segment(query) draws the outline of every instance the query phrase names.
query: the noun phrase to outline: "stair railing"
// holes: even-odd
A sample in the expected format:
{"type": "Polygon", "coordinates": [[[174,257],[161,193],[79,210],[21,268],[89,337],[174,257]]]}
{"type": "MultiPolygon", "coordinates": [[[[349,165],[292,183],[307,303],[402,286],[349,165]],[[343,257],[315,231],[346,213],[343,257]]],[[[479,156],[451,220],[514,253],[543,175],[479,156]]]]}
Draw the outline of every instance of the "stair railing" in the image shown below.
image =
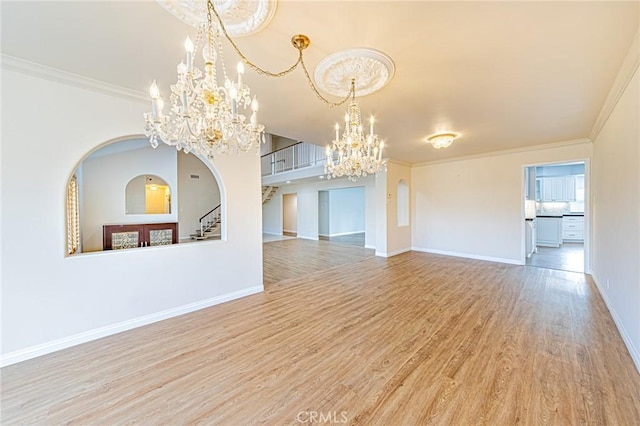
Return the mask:
{"type": "Polygon", "coordinates": [[[220,211],[221,204],[219,204],[201,217],[199,220],[200,226],[200,235],[203,236],[206,231],[210,226],[210,224],[215,224],[220,221],[220,215],[221,209],[220,211]]]}
{"type": "Polygon", "coordinates": [[[298,142],[297,144],[266,154],[261,157],[261,171],[262,176],[266,176],[307,167],[323,164],[326,162],[326,154],[324,148],[316,145],[304,142],[298,142]]]}

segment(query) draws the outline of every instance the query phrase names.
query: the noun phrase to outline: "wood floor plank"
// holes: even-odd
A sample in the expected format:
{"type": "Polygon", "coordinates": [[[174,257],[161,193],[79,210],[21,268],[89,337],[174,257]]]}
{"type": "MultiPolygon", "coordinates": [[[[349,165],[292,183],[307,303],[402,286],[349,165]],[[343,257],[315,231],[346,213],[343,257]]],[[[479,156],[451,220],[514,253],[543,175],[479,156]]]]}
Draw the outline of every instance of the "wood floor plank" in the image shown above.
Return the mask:
{"type": "Polygon", "coordinates": [[[640,425],[640,378],[610,316],[591,279],[581,274],[411,252],[385,259],[374,257],[367,249],[328,242],[291,239],[264,244],[265,292],[95,341],[2,369],[1,424],[299,424],[321,419],[365,425],[448,424],[555,424],[640,425]]]}

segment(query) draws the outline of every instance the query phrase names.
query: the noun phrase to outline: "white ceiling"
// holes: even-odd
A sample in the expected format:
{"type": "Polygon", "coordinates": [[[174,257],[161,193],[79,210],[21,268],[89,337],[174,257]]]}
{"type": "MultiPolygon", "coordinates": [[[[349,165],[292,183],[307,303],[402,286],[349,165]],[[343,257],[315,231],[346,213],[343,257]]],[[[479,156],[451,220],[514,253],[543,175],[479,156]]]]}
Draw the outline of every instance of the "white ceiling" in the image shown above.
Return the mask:
{"type": "MultiPolygon", "coordinates": [[[[556,2],[280,1],[270,26],[255,35],[237,39],[238,45],[252,61],[269,70],[283,70],[295,61],[297,52],[290,44],[291,35],[302,33],[309,36],[312,44],[304,53],[310,72],[327,55],[346,48],[365,47],[379,50],[391,56],[396,66],[395,78],[378,93],[360,98],[363,114],[375,113],[378,133],[387,140],[386,157],[416,163],[588,137],[640,22],[639,2],[556,2]],[[437,151],[422,139],[440,129],[462,133],[451,148],[437,151]]],[[[145,93],[154,77],[165,94],[175,79],[175,68],[182,58],[185,35],[195,36],[195,30],[178,20],[153,1],[1,2],[2,53],[145,93]]],[[[271,133],[323,145],[333,136],[332,125],[344,115],[343,109],[329,109],[310,92],[301,69],[280,80],[259,76],[248,70],[244,79],[261,101],[260,120],[271,133]]],[[[231,50],[224,53],[231,71],[238,59],[231,50]]]]}

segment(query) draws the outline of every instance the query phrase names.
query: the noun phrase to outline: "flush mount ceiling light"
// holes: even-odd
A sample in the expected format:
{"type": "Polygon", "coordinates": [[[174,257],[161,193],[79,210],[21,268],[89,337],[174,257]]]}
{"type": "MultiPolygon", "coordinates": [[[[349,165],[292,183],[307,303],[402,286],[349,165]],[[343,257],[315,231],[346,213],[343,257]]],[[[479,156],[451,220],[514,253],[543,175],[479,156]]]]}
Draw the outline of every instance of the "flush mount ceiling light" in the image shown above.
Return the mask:
{"type": "Polygon", "coordinates": [[[427,140],[431,143],[434,148],[438,149],[445,148],[449,147],[458,136],[458,134],[448,132],[446,133],[439,133],[428,137],[427,140]]]}
{"type": "MultiPolygon", "coordinates": [[[[213,0],[216,9],[221,16],[229,35],[236,37],[248,36],[259,32],[269,24],[275,13],[278,0],[213,0]]],[[[207,15],[207,2],[200,0],[156,0],[162,7],[184,22],[196,28],[200,26],[207,15]]]]}

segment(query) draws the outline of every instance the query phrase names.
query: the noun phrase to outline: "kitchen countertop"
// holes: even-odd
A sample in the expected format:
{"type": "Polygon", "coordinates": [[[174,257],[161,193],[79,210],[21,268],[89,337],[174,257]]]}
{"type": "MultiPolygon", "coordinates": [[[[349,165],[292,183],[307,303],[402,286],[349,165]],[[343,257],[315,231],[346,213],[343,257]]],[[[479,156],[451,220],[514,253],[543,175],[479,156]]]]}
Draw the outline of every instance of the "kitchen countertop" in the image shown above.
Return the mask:
{"type": "Polygon", "coordinates": [[[584,213],[564,213],[566,214],[561,214],[549,215],[551,214],[536,215],[537,218],[561,218],[565,216],[584,216],[584,213]]]}

